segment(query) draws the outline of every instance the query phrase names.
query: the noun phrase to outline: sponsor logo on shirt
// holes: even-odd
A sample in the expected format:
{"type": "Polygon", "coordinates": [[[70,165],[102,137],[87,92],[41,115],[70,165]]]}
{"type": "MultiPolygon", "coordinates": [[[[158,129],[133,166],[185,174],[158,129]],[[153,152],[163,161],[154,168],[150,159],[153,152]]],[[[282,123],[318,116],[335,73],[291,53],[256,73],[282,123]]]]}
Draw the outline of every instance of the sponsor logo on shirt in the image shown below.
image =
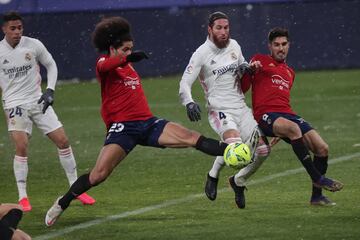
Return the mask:
{"type": "Polygon", "coordinates": [[[5,75],[9,75],[8,76],[9,79],[18,78],[22,77],[27,75],[29,70],[33,67],[29,64],[30,65],[24,65],[19,67],[5,68],[2,69],[5,75]]]}
{"type": "Polygon", "coordinates": [[[9,62],[6,58],[3,62],[3,64],[5,64],[9,63],[9,62]]]}
{"type": "Polygon", "coordinates": [[[130,86],[132,89],[136,89],[136,86],[140,85],[140,82],[138,78],[134,78],[128,77],[123,81],[125,86],[130,86]]]}
{"type": "Polygon", "coordinates": [[[210,65],[216,64],[217,63],[213,60],[211,60],[210,65]]]}
{"type": "Polygon", "coordinates": [[[221,67],[212,71],[213,74],[219,77],[220,76],[228,72],[235,73],[237,69],[237,63],[232,63],[232,64],[224,66],[221,67]]]}
{"type": "Polygon", "coordinates": [[[271,80],[273,84],[273,87],[277,87],[281,90],[285,89],[283,88],[289,89],[289,81],[285,80],[282,76],[278,75],[272,75],[271,80]]]}

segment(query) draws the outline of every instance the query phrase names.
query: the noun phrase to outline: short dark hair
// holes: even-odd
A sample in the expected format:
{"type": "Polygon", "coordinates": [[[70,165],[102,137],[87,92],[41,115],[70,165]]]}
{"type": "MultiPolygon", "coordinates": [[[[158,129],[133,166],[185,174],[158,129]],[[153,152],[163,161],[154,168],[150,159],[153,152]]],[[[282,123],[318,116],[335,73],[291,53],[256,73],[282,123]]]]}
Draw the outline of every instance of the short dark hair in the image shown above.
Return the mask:
{"type": "Polygon", "coordinates": [[[289,32],[286,28],[276,27],[272,29],[269,31],[268,38],[270,44],[275,38],[280,37],[286,37],[288,41],[290,40],[289,36],[289,32]]]}
{"type": "Polygon", "coordinates": [[[212,12],[209,16],[208,21],[208,26],[211,27],[212,27],[215,21],[219,19],[227,19],[227,20],[229,19],[227,15],[225,13],[218,11],[213,13],[212,12]]]}
{"type": "Polygon", "coordinates": [[[130,25],[128,21],[124,18],[120,17],[111,17],[102,19],[96,26],[92,34],[92,40],[94,45],[99,52],[108,52],[111,45],[116,48],[122,45],[124,41],[133,41],[130,31],[130,25]]]}
{"type": "Polygon", "coordinates": [[[21,16],[18,12],[14,11],[12,11],[5,13],[3,16],[2,20],[2,24],[4,24],[10,21],[14,21],[18,20],[23,21],[22,17],[21,16]]]}

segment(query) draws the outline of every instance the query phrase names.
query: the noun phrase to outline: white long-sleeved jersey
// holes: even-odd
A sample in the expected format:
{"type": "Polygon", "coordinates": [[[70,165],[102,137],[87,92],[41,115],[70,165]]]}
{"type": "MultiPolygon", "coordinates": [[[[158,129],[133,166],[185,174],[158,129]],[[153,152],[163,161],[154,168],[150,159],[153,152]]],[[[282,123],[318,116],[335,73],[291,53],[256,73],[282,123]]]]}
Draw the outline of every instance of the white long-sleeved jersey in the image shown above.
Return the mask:
{"type": "Polygon", "coordinates": [[[0,86],[2,90],[2,95],[3,105],[5,109],[10,108],[35,101],[39,99],[42,93],[41,88],[41,80],[40,69],[38,63],[41,63],[47,70],[47,87],[54,90],[55,88],[58,73],[56,63],[44,45],[38,40],[33,38],[22,36],[20,41],[15,48],[9,45],[5,38],[0,43],[0,86]]]}
{"type": "Polygon", "coordinates": [[[193,54],[188,65],[185,70],[180,83],[179,93],[182,104],[185,105],[194,101],[192,97],[191,90],[192,85],[198,77],[205,94],[208,110],[215,110],[238,109],[246,106],[243,93],[240,92],[235,85],[236,71],[239,65],[245,61],[240,47],[236,40],[230,39],[229,45],[225,48],[219,49],[211,40],[207,39],[193,54]]]}

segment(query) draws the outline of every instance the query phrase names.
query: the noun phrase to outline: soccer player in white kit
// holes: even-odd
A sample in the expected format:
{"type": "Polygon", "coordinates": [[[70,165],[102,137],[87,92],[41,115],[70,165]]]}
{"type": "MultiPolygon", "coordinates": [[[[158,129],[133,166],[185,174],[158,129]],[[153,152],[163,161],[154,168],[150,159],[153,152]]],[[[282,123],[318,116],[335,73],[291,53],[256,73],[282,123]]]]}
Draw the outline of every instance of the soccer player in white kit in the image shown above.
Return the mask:
{"type": "MultiPolygon", "coordinates": [[[[205,94],[209,122],[211,126],[221,139],[227,143],[238,142],[243,142],[249,145],[253,155],[253,162],[229,178],[229,182],[235,193],[235,202],[239,208],[245,208],[245,198],[244,191],[246,188],[246,181],[259,167],[270,153],[270,148],[265,137],[261,133],[253,117],[251,109],[247,107],[243,93],[238,91],[235,85],[235,80],[237,76],[245,71],[254,71],[259,67],[256,62],[248,64],[245,60],[242,54],[241,47],[234,39],[230,39],[229,30],[229,21],[227,15],[221,12],[214,12],[209,16],[208,31],[208,39],[193,54],[185,71],[180,82],[180,88],[179,93],[182,104],[186,106],[189,119],[192,121],[197,121],[201,119],[200,110],[200,106],[192,99],[191,90],[192,85],[198,77],[205,94]]],[[[217,193],[217,187],[219,172],[224,165],[224,161],[223,157],[217,157],[214,162],[212,169],[208,173],[205,188],[205,193],[210,200],[215,200],[217,193]]]]}
{"type": "MultiPolygon", "coordinates": [[[[57,79],[57,67],[55,62],[51,55],[43,44],[38,40],[30,37],[22,36],[23,32],[23,22],[21,16],[15,12],[9,12],[4,15],[2,29],[5,35],[4,39],[0,43],[0,86],[2,90],[2,102],[7,119],[8,129],[11,138],[15,145],[14,170],[16,180],[19,194],[19,203],[23,208],[24,212],[32,209],[26,190],[28,170],[28,149],[29,136],[31,135],[33,123],[57,146],[60,163],[64,169],[70,185],[77,179],[76,162],[63,127],[52,107],[54,96],[54,92],[57,79]],[[38,63],[41,63],[47,70],[47,90],[42,95],[40,69],[38,63]]],[[[78,198],[84,204],[92,204],[96,201],[86,193],[78,198]]]]}

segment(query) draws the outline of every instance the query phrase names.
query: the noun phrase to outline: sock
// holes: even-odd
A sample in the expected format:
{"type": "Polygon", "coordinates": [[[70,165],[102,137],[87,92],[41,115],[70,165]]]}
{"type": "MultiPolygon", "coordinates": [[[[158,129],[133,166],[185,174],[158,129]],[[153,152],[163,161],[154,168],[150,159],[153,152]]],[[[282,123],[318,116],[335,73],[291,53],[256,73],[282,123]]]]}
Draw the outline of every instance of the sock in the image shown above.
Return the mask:
{"type": "Polygon", "coordinates": [[[27,157],[23,157],[15,155],[13,162],[13,167],[16,181],[19,194],[19,200],[23,199],[21,198],[27,197],[26,187],[28,171],[28,164],[27,157]]]}
{"type": "Polygon", "coordinates": [[[299,138],[291,141],[291,143],[293,150],[304,167],[310,176],[313,182],[317,182],[321,177],[321,175],[317,169],[315,168],[314,163],[313,163],[309,152],[303,141],[303,137],[299,138]]]}
{"type": "Polygon", "coordinates": [[[63,168],[64,169],[69,182],[70,187],[76,180],[77,178],[77,171],[75,159],[73,154],[71,146],[70,147],[63,149],[58,149],[58,154],[60,162],[63,168]]]}
{"type": "Polygon", "coordinates": [[[266,159],[270,153],[270,148],[268,145],[264,144],[259,146],[258,146],[255,151],[253,159],[253,162],[248,165],[240,170],[234,177],[235,184],[238,186],[245,186],[246,184],[246,180],[256,172],[257,170],[263,163],[266,159]]]}
{"type": "Polygon", "coordinates": [[[195,148],[209,155],[216,156],[223,156],[225,149],[228,144],[225,143],[211,138],[207,138],[203,136],[200,136],[196,144],[195,148]]]}
{"type": "MultiPolygon", "coordinates": [[[[328,167],[328,156],[323,157],[315,156],[314,157],[314,165],[317,170],[318,170],[321,175],[325,175],[328,167]]],[[[318,197],[322,195],[322,188],[318,188],[314,186],[312,186],[312,197],[318,197]]]]}
{"type": "Polygon", "coordinates": [[[18,209],[14,208],[16,209],[11,209],[7,214],[3,216],[2,220],[5,225],[14,229],[16,229],[22,217],[23,212],[19,209],[18,209]]]}
{"type": "Polygon", "coordinates": [[[70,204],[70,202],[78,196],[90,189],[92,187],[89,180],[89,173],[88,173],[79,177],[71,186],[69,190],[58,202],[62,209],[65,210],[70,204]]]}
{"type": "Polygon", "coordinates": [[[0,239],[8,240],[12,239],[12,238],[14,231],[4,224],[4,223],[2,219],[0,219],[0,237],[1,237],[0,239]]]}
{"type": "Polygon", "coordinates": [[[223,167],[224,165],[224,158],[220,156],[217,156],[215,160],[211,169],[209,172],[209,176],[213,177],[214,178],[218,178],[219,174],[219,173],[223,167]]]}

